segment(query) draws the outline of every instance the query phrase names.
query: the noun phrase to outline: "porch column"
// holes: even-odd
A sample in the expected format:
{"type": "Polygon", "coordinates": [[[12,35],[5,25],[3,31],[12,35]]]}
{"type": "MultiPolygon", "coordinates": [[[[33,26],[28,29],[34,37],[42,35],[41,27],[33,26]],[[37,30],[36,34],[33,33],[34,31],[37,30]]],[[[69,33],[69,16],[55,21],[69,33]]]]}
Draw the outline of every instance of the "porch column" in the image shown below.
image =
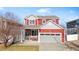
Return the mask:
{"type": "Polygon", "coordinates": [[[40,33],[38,29],[38,42],[40,42],[40,33]]]}
{"type": "Polygon", "coordinates": [[[21,41],[20,41],[22,44],[23,40],[23,29],[21,32],[21,41]]]}

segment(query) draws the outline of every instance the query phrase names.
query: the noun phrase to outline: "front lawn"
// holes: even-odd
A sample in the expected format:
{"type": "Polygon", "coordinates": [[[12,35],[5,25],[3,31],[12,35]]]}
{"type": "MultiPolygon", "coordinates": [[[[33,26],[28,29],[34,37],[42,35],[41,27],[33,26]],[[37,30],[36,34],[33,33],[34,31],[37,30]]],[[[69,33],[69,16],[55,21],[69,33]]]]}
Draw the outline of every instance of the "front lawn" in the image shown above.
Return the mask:
{"type": "Polygon", "coordinates": [[[6,48],[2,46],[4,45],[0,44],[0,51],[38,51],[39,50],[39,46],[37,45],[21,45],[17,44],[11,45],[11,46],[6,48]]]}

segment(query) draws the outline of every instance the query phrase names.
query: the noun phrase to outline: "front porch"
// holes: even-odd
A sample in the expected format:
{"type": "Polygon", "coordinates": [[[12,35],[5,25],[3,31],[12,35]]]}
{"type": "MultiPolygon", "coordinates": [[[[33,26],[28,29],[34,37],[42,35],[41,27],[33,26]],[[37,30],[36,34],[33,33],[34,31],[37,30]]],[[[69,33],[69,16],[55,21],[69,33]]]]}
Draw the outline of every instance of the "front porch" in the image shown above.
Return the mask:
{"type": "Polygon", "coordinates": [[[30,41],[38,41],[38,29],[25,29],[25,40],[30,41]]]}

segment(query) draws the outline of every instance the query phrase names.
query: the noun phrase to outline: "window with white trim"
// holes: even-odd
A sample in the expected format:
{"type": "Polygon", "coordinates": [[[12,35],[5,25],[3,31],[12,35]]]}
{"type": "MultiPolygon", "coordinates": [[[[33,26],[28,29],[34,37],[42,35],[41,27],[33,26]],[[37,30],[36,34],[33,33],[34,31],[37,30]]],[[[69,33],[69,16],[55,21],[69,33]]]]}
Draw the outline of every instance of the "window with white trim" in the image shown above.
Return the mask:
{"type": "Polygon", "coordinates": [[[35,24],[35,20],[30,20],[30,25],[34,25],[35,24]]]}

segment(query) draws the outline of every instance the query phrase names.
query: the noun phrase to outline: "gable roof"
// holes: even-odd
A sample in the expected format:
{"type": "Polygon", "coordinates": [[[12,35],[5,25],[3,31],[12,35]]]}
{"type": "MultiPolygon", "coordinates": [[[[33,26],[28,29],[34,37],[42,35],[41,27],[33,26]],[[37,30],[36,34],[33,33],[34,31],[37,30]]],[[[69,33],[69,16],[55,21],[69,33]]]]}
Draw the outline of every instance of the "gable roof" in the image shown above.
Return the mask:
{"type": "Polygon", "coordinates": [[[41,20],[48,19],[52,19],[50,20],[55,19],[59,19],[59,17],[55,16],[42,16],[38,15],[40,16],[36,15],[29,15],[31,16],[26,16],[25,19],[27,18],[27,19],[31,17],[35,17],[37,19],[43,19],[41,20]]]}
{"type": "Polygon", "coordinates": [[[38,18],[45,19],[53,19],[51,18],[59,19],[59,17],[55,16],[37,16],[38,18]]]}
{"type": "Polygon", "coordinates": [[[63,27],[51,21],[48,21],[48,22],[40,26],[40,29],[65,29],[63,27]]]}
{"type": "Polygon", "coordinates": [[[27,18],[27,19],[31,17],[38,19],[38,17],[34,15],[29,15],[31,16],[26,16],[25,19],[27,18]]]}

